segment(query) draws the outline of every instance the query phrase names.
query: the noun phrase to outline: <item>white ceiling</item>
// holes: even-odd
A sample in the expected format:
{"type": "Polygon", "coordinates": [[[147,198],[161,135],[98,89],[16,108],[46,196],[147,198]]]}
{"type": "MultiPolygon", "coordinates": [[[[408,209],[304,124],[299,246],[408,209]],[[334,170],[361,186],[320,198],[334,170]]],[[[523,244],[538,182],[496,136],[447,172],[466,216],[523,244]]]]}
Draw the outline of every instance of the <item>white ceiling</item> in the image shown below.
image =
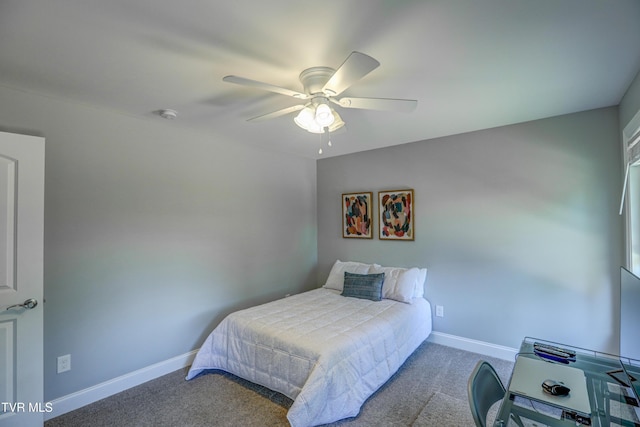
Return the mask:
{"type": "Polygon", "coordinates": [[[63,98],[149,120],[164,120],[154,112],[165,107],[177,110],[180,116],[170,125],[194,128],[231,141],[243,142],[315,159],[321,137],[301,130],[293,122],[293,114],[264,122],[248,123],[246,119],[298,103],[294,98],[222,82],[222,76],[232,74],[302,91],[298,76],[303,69],[315,66],[338,67],[352,51],[360,51],[380,60],[381,66],[348,89],[344,96],[418,99],[418,108],[409,114],[339,109],[348,130],[332,136],[333,146],[322,157],[344,154],[618,104],[640,67],[640,0],[398,0],[252,1],[178,0],[0,0],[0,85],[63,98]]]}

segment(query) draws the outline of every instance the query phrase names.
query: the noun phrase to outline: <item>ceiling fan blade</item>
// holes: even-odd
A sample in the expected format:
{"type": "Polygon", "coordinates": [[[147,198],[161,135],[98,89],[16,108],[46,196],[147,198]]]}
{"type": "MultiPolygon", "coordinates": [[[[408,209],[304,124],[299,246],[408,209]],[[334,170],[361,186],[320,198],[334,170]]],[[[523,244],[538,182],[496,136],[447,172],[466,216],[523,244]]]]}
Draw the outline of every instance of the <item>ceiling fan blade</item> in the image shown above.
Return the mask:
{"type": "Polygon", "coordinates": [[[414,110],[417,105],[417,100],[399,99],[375,98],[360,98],[344,97],[338,100],[330,99],[335,103],[345,108],[364,109],[386,111],[409,112],[414,110]]]}
{"type": "Polygon", "coordinates": [[[325,85],[322,91],[327,91],[334,95],[340,94],[354,83],[372,71],[380,65],[378,61],[367,55],[354,50],[345,61],[335,72],[325,85]]]}
{"type": "Polygon", "coordinates": [[[296,105],[279,110],[259,116],[248,119],[247,121],[257,122],[266,120],[282,116],[293,112],[298,111],[304,108],[304,105],[300,104],[301,105],[296,105]]]}
{"type": "Polygon", "coordinates": [[[228,75],[223,78],[223,81],[240,85],[254,87],[265,90],[277,93],[284,95],[291,96],[300,99],[307,99],[308,95],[303,93],[273,85],[245,78],[232,75],[228,75]]]}

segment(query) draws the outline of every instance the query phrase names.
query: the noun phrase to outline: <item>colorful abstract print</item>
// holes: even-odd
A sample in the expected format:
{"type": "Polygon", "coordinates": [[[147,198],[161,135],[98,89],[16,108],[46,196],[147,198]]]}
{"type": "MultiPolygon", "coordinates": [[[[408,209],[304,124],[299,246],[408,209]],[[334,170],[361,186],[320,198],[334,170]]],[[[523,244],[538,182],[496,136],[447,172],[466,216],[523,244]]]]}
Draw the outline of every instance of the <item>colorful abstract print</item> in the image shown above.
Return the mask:
{"type": "Polygon", "coordinates": [[[398,192],[381,195],[380,202],[380,210],[381,226],[380,228],[381,238],[413,239],[412,212],[412,197],[411,192],[398,192]]]}
{"type": "Polygon", "coordinates": [[[344,197],[344,202],[345,228],[344,232],[347,237],[371,237],[370,197],[364,193],[361,195],[349,195],[344,197]]]}

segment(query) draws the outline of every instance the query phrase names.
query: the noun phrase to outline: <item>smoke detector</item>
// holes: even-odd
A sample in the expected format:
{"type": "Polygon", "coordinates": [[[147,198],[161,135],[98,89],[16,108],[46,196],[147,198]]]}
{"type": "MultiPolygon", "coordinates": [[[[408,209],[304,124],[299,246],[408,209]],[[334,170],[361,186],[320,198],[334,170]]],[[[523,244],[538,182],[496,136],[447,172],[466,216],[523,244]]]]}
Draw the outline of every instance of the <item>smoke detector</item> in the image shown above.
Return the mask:
{"type": "Polygon", "coordinates": [[[164,118],[167,119],[175,119],[177,116],[177,111],[170,109],[161,109],[163,110],[159,110],[159,115],[164,118]]]}

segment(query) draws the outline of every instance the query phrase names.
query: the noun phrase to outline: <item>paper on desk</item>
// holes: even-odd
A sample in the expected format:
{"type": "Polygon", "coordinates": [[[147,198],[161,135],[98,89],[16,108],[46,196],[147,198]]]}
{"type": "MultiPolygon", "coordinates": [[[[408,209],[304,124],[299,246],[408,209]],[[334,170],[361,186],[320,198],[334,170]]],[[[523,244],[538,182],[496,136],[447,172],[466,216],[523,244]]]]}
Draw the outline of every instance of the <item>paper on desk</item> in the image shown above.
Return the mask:
{"type": "MultiPolygon", "coordinates": [[[[521,418],[521,422],[523,427],[553,427],[546,424],[543,424],[537,421],[533,421],[529,419],[525,418],[521,418]]],[[[507,426],[508,427],[520,427],[512,418],[507,426]]]]}
{"type": "MultiPolygon", "coordinates": [[[[507,427],[552,427],[552,426],[543,423],[539,421],[535,421],[528,418],[524,416],[520,415],[519,417],[519,423],[516,422],[513,417],[510,418],[507,427]]],[[[534,410],[531,406],[524,402],[522,402],[527,409],[534,410]]]]}
{"type": "MultiPolygon", "coordinates": [[[[514,405],[516,405],[544,415],[555,419],[560,420],[562,417],[563,409],[550,405],[544,403],[536,400],[528,399],[524,397],[515,395],[514,398],[514,405]]],[[[541,424],[536,424],[539,426],[541,424]]]]}

